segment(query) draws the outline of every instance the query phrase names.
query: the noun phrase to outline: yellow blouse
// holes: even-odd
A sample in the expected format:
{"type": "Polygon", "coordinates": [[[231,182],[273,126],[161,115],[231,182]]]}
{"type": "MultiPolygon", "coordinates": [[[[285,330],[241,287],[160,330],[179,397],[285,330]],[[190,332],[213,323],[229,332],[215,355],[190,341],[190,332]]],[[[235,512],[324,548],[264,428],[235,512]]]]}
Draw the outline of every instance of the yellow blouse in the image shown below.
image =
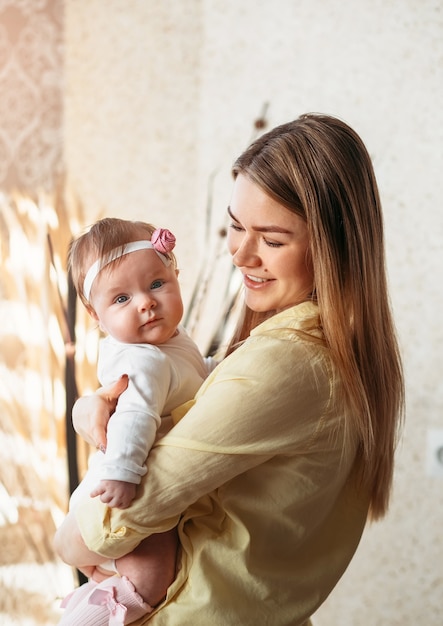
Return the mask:
{"type": "Polygon", "coordinates": [[[358,442],[344,426],[344,413],[336,401],[340,384],[319,330],[317,307],[312,303],[304,303],[277,314],[259,326],[242,346],[220,363],[203,384],[192,407],[173,429],[153,447],[148,459],[148,472],[141,483],[138,497],[127,510],[109,509],[97,499],[89,499],[78,506],[77,521],[88,548],[111,559],[131,551],[144,537],[178,525],[182,549],[180,569],[164,603],[155,612],[135,623],[158,626],[299,626],[309,624],[309,618],[329,594],[352,559],[364,528],[368,510],[369,496],[358,487],[358,442]]]}

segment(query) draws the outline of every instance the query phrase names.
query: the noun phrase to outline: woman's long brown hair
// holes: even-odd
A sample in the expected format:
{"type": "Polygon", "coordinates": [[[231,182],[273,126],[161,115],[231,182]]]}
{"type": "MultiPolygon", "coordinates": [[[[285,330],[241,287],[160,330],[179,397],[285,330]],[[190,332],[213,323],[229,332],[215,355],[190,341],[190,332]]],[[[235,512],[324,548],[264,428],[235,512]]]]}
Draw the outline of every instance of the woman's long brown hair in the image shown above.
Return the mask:
{"type": "MultiPolygon", "coordinates": [[[[382,211],[371,159],[360,137],[346,124],[337,118],[318,114],[307,114],[290,123],[279,126],[259,138],[238,158],[233,167],[233,175],[243,174],[278,202],[305,219],[308,228],[314,273],[313,297],[318,303],[320,319],[327,347],[340,374],[349,419],[360,440],[363,463],[362,479],[371,496],[370,514],[374,520],[386,514],[392,484],[394,455],[404,408],[404,386],[401,360],[387,289],[382,211]]],[[[248,336],[252,328],[270,314],[257,314],[246,307],[227,352],[248,336]]]]}

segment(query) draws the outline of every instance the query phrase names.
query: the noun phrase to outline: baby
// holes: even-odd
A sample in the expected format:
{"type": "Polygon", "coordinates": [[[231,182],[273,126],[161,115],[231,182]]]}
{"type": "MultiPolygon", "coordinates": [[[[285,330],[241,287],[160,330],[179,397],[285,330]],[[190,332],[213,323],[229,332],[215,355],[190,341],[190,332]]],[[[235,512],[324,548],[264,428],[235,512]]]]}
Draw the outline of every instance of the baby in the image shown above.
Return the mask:
{"type": "MultiPolygon", "coordinates": [[[[98,379],[106,387],[124,374],[128,375],[128,387],[120,397],[115,412],[108,423],[107,446],[92,457],[87,474],[70,498],[70,515],[83,497],[98,497],[110,507],[127,508],[136,496],[138,485],[146,473],[146,458],[155,440],[171,427],[171,410],[192,399],[212,366],[212,361],[203,359],[197,347],[180,324],[183,313],[183,304],[178,281],[178,271],[174,254],[175,238],[169,230],[155,228],[149,224],[112,218],[99,221],[71,244],[69,256],[69,264],[76,290],[89,313],[99,324],[106,337],[101,340],[98,361],[98,379]]],[[[84,570],[92,580],[73,592],[62,604],[66,609],[59,625],[108,625],[110,612],[116,602],[124,611],[126,624],[151,611],[153,607],[140,596],[127,578],[119,576],[114,562],[104,563],[99,556],[95,566],[88,565],[84,570]],[[110,589],[114,605],[100,604],[110,589]],[[97,585],[95,579],[100,580],[104,575],[109,577],[97,585]]],[[[165,583],[159,580],[160,589],[152,589],[152,598],[159,602],[173,578],[165,583]]],[[[177,542],[176,534],[171,532],[161,540],[177,542]]],[[[166,566],[162,549],[161,566],[166,566]]],[[[175,562],[167,569],[174,572],[175,562]]]]}

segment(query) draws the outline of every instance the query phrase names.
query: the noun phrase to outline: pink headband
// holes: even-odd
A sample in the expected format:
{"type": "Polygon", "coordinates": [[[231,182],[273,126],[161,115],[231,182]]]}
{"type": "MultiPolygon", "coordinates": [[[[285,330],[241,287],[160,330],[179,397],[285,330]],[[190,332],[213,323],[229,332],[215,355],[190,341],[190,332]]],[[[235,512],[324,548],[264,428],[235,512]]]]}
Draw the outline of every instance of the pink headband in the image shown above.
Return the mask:
{"type": "Polygon", "coordinates": [[[93,283],[100,271],[108,264],[125,255],[139,250],[148,249],[153,249],[166,266],[170,266],[171,260],[165,255],[172,251],[175,246],[175,237],[168,229],[156,229],[151,236],[151,241],[146,240],[142,240],[131,242],[121,247],[116,248],[112,250],[104,257],[95,261],[86,274],[83,286],[83,294],[88,303],[90,300],[90,295],[93,283]]]}

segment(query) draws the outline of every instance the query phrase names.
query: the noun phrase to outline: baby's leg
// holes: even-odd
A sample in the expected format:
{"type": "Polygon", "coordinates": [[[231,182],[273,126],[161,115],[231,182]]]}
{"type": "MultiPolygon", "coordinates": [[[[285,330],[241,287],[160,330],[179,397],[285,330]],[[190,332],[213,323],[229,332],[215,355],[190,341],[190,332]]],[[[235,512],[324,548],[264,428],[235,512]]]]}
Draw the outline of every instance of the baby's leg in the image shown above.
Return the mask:
{"type": "Polygon", "coordinates": [[[117,610],[121,616],[121,623],[127,624],[147,614],[165,598],[168,588],[175,578],[178,541],[176,528],[168,532],[154,535],[142,541],[133,552],[115,561],[117,574],[111,575],[108,562],[97,566],[92,574],[93,580],[80,587],[62,603],[66,609],[58,626],[107,626],[110,621],[110,615],[117,610]]]}
{"type": "Polygon", "coordinates": [[[176,528],[167,532],[153,535],[143,540],[133,552],[116,560],[116,567],[119,574],[128,578],[132,583],[136,590],[149,605],[154,607],[164,599],[168,588],[174,580],[176,575],[176,565],[178,545],[178,537],[176,528]]]}

